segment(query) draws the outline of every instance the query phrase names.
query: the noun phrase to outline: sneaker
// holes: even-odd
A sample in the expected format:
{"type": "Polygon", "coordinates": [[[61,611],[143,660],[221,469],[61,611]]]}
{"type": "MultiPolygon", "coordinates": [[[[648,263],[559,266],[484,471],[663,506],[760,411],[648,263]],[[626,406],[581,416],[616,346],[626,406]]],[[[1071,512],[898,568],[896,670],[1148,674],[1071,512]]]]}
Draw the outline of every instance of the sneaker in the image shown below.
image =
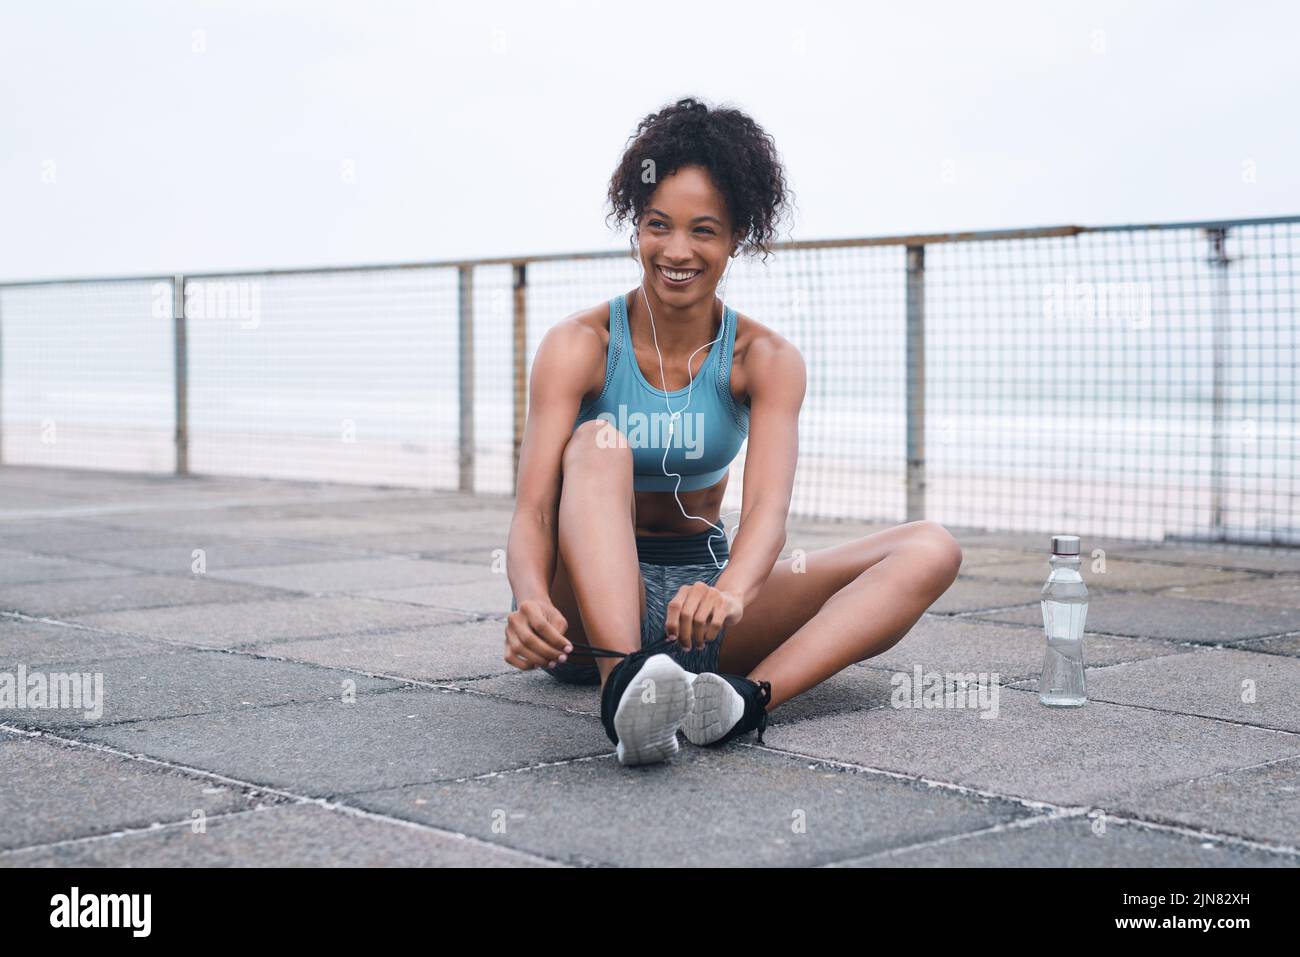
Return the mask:
{"type": "Polygon", "coordinates": [[[608,737],[617,747],[617,759],[624,765],[644,764],[667,760],[679,752],[680,748],[676,733],[691,711],[693,704],[692,682],[695,677],[662,650],[673,643],[671,639],[662,639],[631,654],[582,644],[585,654],[623,658],[610,674],[601,692],[601,719],[608,737]]]}
{"type": "Polygon", "coordinates": [[[684,731],[688,740],[697,745],[704,746],[721,744],[757,728],[757,741],[762,744],[768,716],[765,706],[771,701],[771,684],[766,681],[755,682],[743,676],[706,672],[697,676],[693,684],[694,706],[684,725],[684,731]]]}

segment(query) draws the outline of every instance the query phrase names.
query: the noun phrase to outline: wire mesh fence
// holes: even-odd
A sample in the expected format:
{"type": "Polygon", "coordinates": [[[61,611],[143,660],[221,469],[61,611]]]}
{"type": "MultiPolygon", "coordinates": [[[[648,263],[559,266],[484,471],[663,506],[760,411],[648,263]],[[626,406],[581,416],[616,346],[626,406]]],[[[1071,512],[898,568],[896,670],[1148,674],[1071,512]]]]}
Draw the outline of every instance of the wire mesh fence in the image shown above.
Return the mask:
{"type": "Polygon", "coordinates": [[[395,271],[299,274],[261,278],[211,277],[186,282],[186,314],[189,351],[189,468],[200,473],[455,488],[457,337],[454,319],[458,294],[455,270],[412,269],[395,271]]]}
{"type": "MultiPolygon", "coordinates": [[[[1138,539],[1295,544],[1300,540],[1297,482],[1296,305],[1300,216],[1269,219],[1089,228],[1076,227],[782,244],[767,262],[735,260],[720,293],[730,307],[788,338],[804,355],[808,376],[791,513],[797,517],[897,521],[928,518],[956,526],[1138,539]]],[[[0,284],[0,458],[8,463],[306,479],[512,494],[534,350],[549,326],[636,287],[641,275],[629,252],[370,267],[0,284]]],[[[733,465],[723,509],[740,508],[747,445],[733,465]]]]}
{"type": "Polygon", "coordinates": [[[167,471],[174,465],[173,341],[171,323],[170,280],[145,280],[125,282],[88,282],[0,288],[0,460],[10,463],[139,471],[167,471]],[[159,319],[158,296],[168,298],[159,319]]]}

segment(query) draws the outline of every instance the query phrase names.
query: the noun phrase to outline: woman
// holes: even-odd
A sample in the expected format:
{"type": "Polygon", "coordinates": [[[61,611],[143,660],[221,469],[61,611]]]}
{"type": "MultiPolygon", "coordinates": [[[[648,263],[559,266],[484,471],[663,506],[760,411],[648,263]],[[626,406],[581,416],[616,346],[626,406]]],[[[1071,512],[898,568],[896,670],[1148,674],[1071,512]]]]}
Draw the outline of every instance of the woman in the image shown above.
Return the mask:
{"type": "Polygon", "coordinates": [[[632,247],[644,274],[637,288],[567,318],[546,332],[536,351],[506,560],[514,600],[507,621],[504,660],[522,670],[542,667],[560,681],[601,685],[601,720],[625,765],[665,760],[678,752],[677,729],[698,746],[720,744],[756,728],[760,743],[769,711],[849,666],[891,648],[954,581],[962,560],[955,538],[933,521],[914,522],[779,562],[796,467],[798,418],[805,391],[805,366],[798,349],[772,329],[727,307],[714,294],[730,261],[743,250],[766,253],[790,192],[772,139],[749,116],[687,98],[643,118],[612,179],[608,194],[617,223],[633,223],[632,247]],[[729,545],[719,516],[730,461],[748,437],[739,528],[729,545]]]}

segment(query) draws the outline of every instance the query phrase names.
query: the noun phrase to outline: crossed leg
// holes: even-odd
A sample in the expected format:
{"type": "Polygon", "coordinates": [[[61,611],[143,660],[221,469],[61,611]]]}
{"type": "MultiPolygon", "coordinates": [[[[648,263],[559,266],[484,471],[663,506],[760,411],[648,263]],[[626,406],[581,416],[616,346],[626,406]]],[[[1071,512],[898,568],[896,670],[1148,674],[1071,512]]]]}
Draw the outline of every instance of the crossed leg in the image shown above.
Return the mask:
{"type": "Polygon", "coordinates": [[[744,609],[742,621],[726,629],[718,663],[722,671],[772,683],[768,711],[811,688],[854,663],[882,653],[897,643],[956,579],[963,558],[959,544],[941,524],[922,519],[833,546],[777,562],[756,599],[744,609]]]}

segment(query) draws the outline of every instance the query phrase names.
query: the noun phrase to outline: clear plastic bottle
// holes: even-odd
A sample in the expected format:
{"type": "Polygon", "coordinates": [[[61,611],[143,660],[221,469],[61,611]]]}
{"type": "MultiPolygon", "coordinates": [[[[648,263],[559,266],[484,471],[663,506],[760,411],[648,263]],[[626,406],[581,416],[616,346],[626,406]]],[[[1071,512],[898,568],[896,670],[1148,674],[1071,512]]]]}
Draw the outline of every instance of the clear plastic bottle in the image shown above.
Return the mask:
{"type": "Polygon", "coordinates": [[[1080,538],[1072,535],[1053,535],[1051,539],[1052,553],[1049,559],[1051,571],[1041,592],[1041,605],[1047,640],[1047,646],[1039,687],[1041,704],[1051,706],[1080,706],[1086,703],[1086,695],[1082,643],[1088,606],[1088,593],[1080,573],[1080,538]]]}

